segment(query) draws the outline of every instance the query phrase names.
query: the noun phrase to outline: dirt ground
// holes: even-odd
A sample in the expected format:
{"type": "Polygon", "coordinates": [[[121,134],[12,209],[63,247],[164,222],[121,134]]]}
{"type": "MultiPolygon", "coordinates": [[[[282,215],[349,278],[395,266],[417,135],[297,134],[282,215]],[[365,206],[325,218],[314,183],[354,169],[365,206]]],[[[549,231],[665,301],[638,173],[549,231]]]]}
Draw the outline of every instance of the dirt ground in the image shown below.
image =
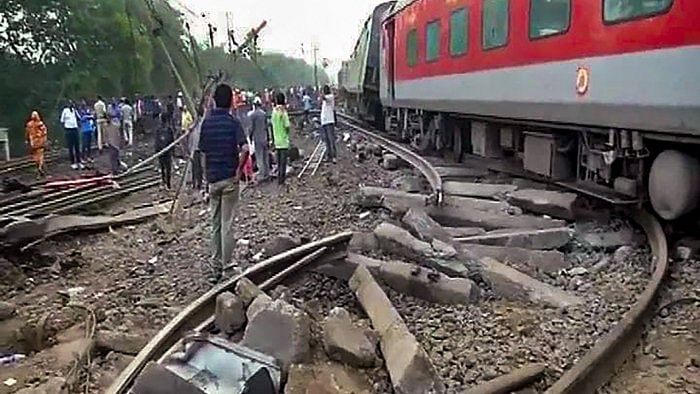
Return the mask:
{"type": "MultiPolygon", "coordinates": [[[[131,358],[99,347],[85,353],[86,322],[90,324],[93,314],[97,322],[97,331],[107,330],[150,338],[184,307],[212,286],[207,262],[210,254],[207,204],[200,193],[187,189],[181,200],[181,206],[172,217],[163,217],[144,223],[103,232],[75,234],[60,237],[40,245],[37,249],[11,258],[20,268],[14,281],[3,286],[4,300],[17,307],[15,317],[0,323],[0,336],[16,337],[16,353],[29,355],[25,360],[0,370],[0,393],[10,393],[45,382],[52,377],[64,377],[75,389],[82,391],[89,372],[90,392],[102,392],[131,358]],[[90,364],[78,359],[77,355],[88,353],[92,358],[90,364]]],[[[287,186],[282,188],[270,183],[248,187],[242,192],[235,232],[238,243],[234,259],[237,266],[228,275],[253,263],[267,241],[280,234],[289,234],[305,241],[320,238],[346,229],[371,228],[377,221],[375,214],[360,220],[360,211],[352,203],[352,195],[361,183],[386,184],[391,181],[378,165],[356,162],[351,152],[341,148],[339,164],[324,164],[314,177],[306,176],[300,180],[294,175],[289,178],[287,186]]],[[[141,192],[108,206],[98,207],[99,211],[118,212],[143,203],[166,198],[174,194],[161,189],[141,192]]],[[[295,132],[292,142],[307,154],[313,150],[312,136],[295,132]]],[[[142,141],[134,154],[126,156],[131,164],[150,151],[148,140],[142,141]]],[[[183,171],[183,162],[175,159],[177,174],[183,171]]],[[[293,165],[296,174],[304,162],[298,160],[293,165]]],[[[0,345],[13,340],[0,338],[0,345]]]]}

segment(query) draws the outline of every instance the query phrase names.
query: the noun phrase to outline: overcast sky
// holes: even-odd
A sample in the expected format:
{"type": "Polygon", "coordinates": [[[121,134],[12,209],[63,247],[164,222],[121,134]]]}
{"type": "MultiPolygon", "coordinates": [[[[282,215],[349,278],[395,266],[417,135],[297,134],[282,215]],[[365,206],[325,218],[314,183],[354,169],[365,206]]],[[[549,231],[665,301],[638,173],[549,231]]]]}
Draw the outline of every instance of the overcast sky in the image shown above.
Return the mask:
{"type": "MultiPolygon", "coordinates": [[[[328,74],[335,74],[339,68],[339,61],[348,58],[353,48],[363,24],[376,5],[380,4],[383,0],[175,0],[175,5],[179,1],[198,14],[207,13],[207,18],[199,18],[197,30],[203,35],[206,30],[206,20],[210,21],[219,28],[218,40],[225,43],[226,19],[226,12],[230,12],[237,38],[241,39],[244,33],[264,20],[268,22],[267,27],[261,32],[259,44],[264,51],[280,52],[312,61],[311,45],[317,42],[319,49],[319,59],[327,58],[333,61],[328,74]],[[302,54],[302,43],[305,50],[302,54]]],[[[189,20],[195,18],[188,15],[189,20]]]]}

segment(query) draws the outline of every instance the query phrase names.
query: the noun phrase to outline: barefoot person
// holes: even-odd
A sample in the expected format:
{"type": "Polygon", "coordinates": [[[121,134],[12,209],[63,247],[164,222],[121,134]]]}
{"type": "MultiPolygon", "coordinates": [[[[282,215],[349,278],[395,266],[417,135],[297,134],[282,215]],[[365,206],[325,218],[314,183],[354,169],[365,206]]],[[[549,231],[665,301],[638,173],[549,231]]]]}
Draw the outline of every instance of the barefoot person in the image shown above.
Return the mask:
{"type": "Polygon", "coordinates": [[[33,159],[37,167],[38,176],[42,177],[46,175],[44,165],[45,167],[45,147],[47,139],[47,129],[38,112],[32,112],[30,120],[26,125],[26,139],[33,159]]]}
{"type": "Polygon", "coordinates": [[[219,265],[215,280],[221,279],[222,271],[231,261],[233,248],[236,242],[233,233],[234,213],[239,197],[239,184],[241,165],[239,154],[247,144],[246,138],[240,122],[230,112],[233,96],[231,86],[222,83],[215,89],[214,98],[216,108],[212,109],[202,123],[199,145],[201,152],[204,156],[205,168],[207,181],[210,185],[210,201],[213,251],[214,264],[219,265]]]}

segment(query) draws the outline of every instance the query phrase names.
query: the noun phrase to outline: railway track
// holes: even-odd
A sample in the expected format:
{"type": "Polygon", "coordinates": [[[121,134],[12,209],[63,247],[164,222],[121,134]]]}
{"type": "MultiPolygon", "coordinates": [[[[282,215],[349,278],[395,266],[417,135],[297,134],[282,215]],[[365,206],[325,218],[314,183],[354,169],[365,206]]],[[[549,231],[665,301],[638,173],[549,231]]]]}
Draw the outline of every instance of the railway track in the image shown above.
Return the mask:
{"type": "MultiPolygon", "coordinates": [[[[186,333],[193,329],[199,335],[207,336],[213,326],[213,315],[217,296],[224,292],[233,290],[240,279],[246,277],[265,290],[269,290],[274,283],[286,282],[304,273],[307,265],[334,254],[342,253],[346,242],[352,237],[352,233],[343,233],[304,245],[269,259],[252,267],[241,274],[211,290],[190,305],[153,338],[134,361],[122,374],[107,393],[127,393],[149,362],[162,362],[186,337],[186,333]]],[[[546,389],[546,393],[583,393],[594,392],[608,381],[620,365],[637,345],[644,324],[652,311],[658,292],[668,268],[668,249],[666,237],[660,224],[653,215],[645,211],[636,211],[633,216],[634,221],[644,230],[652,257],[650,270],[652,274],[645,287],[632,306],[608,332],[597,339],[594,345],[546,389]]],[[[439,205],[444,201],[442,181],[436,169],[424,159],[398,143],[387,139],[361,126],[359,122],[347,116],[342,116],[343,124],[370,139],[403,159],[427,177],[432,191],[431,202],[439,205]]],[[[502,388],[486,385],[479,392],[501,392],[502,388]]]]}
{"type": "Polygon", "coordinates": [[[99,181],[60,188],[50,189],[38,184],[39,189],[28,193],[5,199],[0,207],[0,217],[6,222],[18,218],[30,219],[53,214],[63,214],[73,212],[89,206],[120,198],[130,194],[157,186],[161,180],[158,175],[149,170],[143,170],[119,177],[96,177],[99,181]]]}
{"type": "MultiPolygon", "coordinates": [[[[0,176],[5,176],[12,173],[34,167],[35,165],[33,159],[29,156],[19,158],[10,160],[10,161],[0,163],[0,176]]],[[[55,160],[60,156],[60,152],[54,151],[50,151],[45,154],[45,160],[47,164],[55,160]]]]}

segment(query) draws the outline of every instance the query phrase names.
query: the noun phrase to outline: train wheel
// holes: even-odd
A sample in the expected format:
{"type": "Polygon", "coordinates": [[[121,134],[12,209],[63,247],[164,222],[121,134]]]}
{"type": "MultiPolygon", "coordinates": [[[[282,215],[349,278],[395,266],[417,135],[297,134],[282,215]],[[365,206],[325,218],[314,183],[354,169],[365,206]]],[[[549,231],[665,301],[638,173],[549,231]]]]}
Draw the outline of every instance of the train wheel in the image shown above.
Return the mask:
{"type": "Polygon", "coordinates": [[[668,150],[663,152],[655,159],[651,169],[649,180],[649,194],[653,208],[664,220],[675,220],[696,209],[700,198],[700,161],[696,158],[681,152],[672,150],[668,150]]]}

